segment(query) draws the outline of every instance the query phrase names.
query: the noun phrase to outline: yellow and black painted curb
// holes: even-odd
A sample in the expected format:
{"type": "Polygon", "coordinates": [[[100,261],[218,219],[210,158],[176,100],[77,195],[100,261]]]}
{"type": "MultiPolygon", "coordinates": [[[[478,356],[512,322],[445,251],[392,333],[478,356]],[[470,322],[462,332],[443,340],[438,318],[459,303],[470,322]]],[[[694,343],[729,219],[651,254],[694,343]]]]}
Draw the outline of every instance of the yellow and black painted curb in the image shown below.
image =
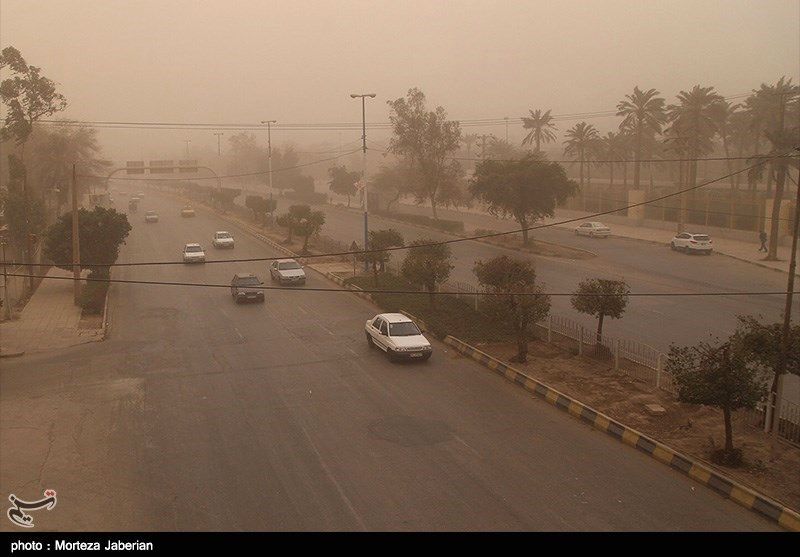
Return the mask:
{"type": "Polygon", "coordinates": [[[499,360],[458,339],[448,335],[443,342],[456,350],[509,380],[521,386],[538,397],[612,437],[652,457],[746,508],[759,514],[788,530],[800,532],[800,516],[797,512],[774,501],[761,494],[722,475],[702,463],[696,461],[654,440],[573,399],[499,360]]]}

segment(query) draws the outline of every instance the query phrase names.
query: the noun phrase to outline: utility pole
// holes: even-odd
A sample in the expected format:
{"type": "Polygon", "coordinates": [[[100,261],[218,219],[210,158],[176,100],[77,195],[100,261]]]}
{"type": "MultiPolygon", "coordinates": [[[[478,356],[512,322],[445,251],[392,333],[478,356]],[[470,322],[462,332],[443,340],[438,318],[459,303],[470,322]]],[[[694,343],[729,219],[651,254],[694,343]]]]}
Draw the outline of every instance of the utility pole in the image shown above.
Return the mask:
{"type": "Polygon", "coordinates": [[[505,123],[505,140],[507,144],[509,140],[509,136],[508,134],[509,130],[508,125],[509,127],[509,117],[505,116],[507,117],[504,117],[505,123]]]}
{"type": "Polygon", "coordinates": [[[4,238],[0,237],[0,249],[2,250],[4,287],[3,307],[4,317],[8,321],[11,316],[11,301],[9,294],[8,282],[6,264],[6,254],[5,250],[6,246],[6,242],[4,238]]]}
{"type": "MultiPolygon", "coordinates": [[[[772,402],[774,409],[772,413],[772,429],[773,435],[777,435],[780,421],[780,409],[779,402],[782,397],[782,379],[786,371],[788,356],[790,348],[790,338],[791,316],[798,243],[798,235],[800,235],[800,184],[797,184],[797,194],[795,202],[792,242],[790,257],[789,274],[783,319],[781,342],[781,347],[775,373],[775,381],[770,392],[775,394],[772,402]]],[[[794,149],[800,154],[800,147],[794,149]]]]}
{"type": "Polygon", "coordinates": [[[76,164],[73,164],[72,181],[72,246],[73,272],[74,296],[74,302],[77,306],[80,302],[80,250],[79,227],[78,198],[78,191],[76,177],[76,164]]]}
{"type": "Polygon", "coordinates": [[[482,161],[485,157],[486,143],[488,137],[490,137],[486,134],[483,134],[479,136],[481,143],[481,149],[480,158],[482,161]]]}
{"type": "Polygon", "coordinates": [[[187,140],[189,139],[185,140],[186,146],[186,154],[187,160],[190,155],[189,145],[191,142],[191,140],[187,140]]]}
{"type": "Polygon", "coordinates": [[[262,124],[267,124],[268,130],[268,176],[269,198],[272,199],[273,193],[272,168],[272,162],[271,139],[271,124],[278,122],[275,120],[269,120],[267,121],[261,121],[262,124]]]}
{"type": "Polygon", "coordinates": [[[218,157],[222,156],[221,155],[221,145],[220,138],[225,134],[221,132],[215,132],[214,135],[217,136],[218,144],[218,157]]]}
{"type": "Polygon", "coordinates": [[[365,260],[364,265],[366,273],[369,269],[369,266],[366,255],[368,248],[368,200],[367,165],[366,127],[365,126],[365,101],[366,97],[373,98],[377,97],[375,93],[369,93],[367,94],[350,94],[351,98],[361,98],[362,102],[362,170],[363,192],[364,218],[364,240],[365,260]]]}

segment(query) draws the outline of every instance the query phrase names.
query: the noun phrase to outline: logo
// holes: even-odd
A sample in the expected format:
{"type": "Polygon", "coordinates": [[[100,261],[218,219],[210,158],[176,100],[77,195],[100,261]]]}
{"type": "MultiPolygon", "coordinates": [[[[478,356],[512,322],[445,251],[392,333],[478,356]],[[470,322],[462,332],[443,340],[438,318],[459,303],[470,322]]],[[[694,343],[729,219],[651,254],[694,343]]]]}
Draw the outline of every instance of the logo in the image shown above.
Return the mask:
{"type": "Polygon", "coordinates": [[[10,521],[16,525],[21,527],[30,528],[34,527],[33,517],[25,512],[45,508],[49,511],[55,507],[57,502],[55,490],[48,489],[43,492],[44,497],[40,500],[31,502],[21,500],[13,494],[8,495],[13,506],[8,508],[7,515],[10,521]]]}

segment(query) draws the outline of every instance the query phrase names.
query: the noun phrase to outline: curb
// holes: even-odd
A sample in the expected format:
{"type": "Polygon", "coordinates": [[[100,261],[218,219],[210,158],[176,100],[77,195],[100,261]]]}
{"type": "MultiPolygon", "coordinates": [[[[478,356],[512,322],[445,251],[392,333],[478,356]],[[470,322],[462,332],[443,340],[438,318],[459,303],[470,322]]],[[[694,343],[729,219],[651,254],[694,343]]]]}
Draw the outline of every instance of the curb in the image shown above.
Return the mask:
{"type": "Polygon", "coordinates": [[[800,514],[793,510],[774,501],[759,493],[720,474],[704,464],[692,459],[645,435],[616,421],[592,408],[576,400],[571,398],[460,340],[448,335],[443,342],[460,353],[478,362],[489,369],[522,387],[545,401],[629,446],[633,447],[676,470],[727,498],[790,531],[800,532],[800,514]]]}
{"type": "Polygon", "coordinates": [[[20,351],[8,352],[0,351],[0,358],[11,358],[23,356],[25,353],[25,351],[20,351]]]}

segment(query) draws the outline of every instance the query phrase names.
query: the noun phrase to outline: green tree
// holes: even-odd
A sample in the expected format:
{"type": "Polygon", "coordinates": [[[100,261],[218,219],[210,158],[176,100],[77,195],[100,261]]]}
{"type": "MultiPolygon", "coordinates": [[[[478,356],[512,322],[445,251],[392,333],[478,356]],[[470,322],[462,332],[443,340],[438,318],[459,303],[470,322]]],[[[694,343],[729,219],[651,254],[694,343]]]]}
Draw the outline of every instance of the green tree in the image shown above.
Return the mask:
{"type": "MultiPolygon", "coordinates": [[[[4,108],[5,116],[0,132],[0,140],[13,139],[19,147],[19,157],[13,163],[9,157],[10,171],[16,172],[16,176],[11,176],[11,182],[21,186],[22,202],[26,205],[31,204],[28,183],[28,174],[25,165],[25,147],[37,121],[64,109],[67,104],[64,96],[57,92],[55,83],[41,74],[41,69],[27,64],[20,52],[16,48],[9,46],[0,51],[0,70],[9,68],[10,76],[0,82],[0,101],[4,108]],[[14,168],[21,167],[21,172],[14,168]]],[[[37,223],[26,219],[36,216],[37,208],[25,207],[20,214],[26,220],[22,228],[29,232],[38,232],[37,223]]],[[[25,263],[31,262],[33,248],[30,234],[26,234],[23,248],[25,263]]],[[[32,289],[32,277],[29,281],[29,289],[32,289]]]]}
{"type": "MultiPolygon", "coordinates": [[[[701,87],[697,84],[689,91],[681,91],[678,95],[678,104],[668,106],[668,118],[671,130],[675,136],[686,138],[687,148],[687,153],[690,159],[688,169],[688,187],[694,187],[697,183],[697,176],[698,158],[713,150],[712,138],[719,132],[718,122],[721,118],[720,114],[725,110],[724,99],[711,87],[701,87]]],[[[686,196],[682,193],[679,226],[679,231],[683,231],[686,220],[686,196]]]]}
{"type": "Polygon", "coordinates": [[[345,166],[334,166],[329,169],[329,174],[330,180],[328,184],[331,191],[339,195],[343,195],[347,197],[347,206],[350,207],[351,197],[357,193],[356,185],[362,174],[354,171],[348,171],[345,166]]]}
{"type": "Polygon", "coordinates": [[[702,342],[693,347],[683,347],[671,345],[665,370],[672,375],[681,402],[713,406],[721,409],[723,413],[725,432],[725,448],[721,453],[713,455],[715,461],[725,464],[737,464],[741,459],[741,452],[735,450],[733,443],[732,413],[741,408],[752,409],[762,397],[764,389],[762,379],[758,371],[741,353],[739,347],[735,342],[729,340],[725,342],[702,342]]]}
{"type": "Polygon", "coordinates": [[[245,206],[252,211],[254,220],[262,224],[265,222],[267,213],[272,214],[277,208],[277,200],[271,199],[267,199],[261,196],[255,195],[248,195],[245,199],[245,206]]]}
{"type": "Polygon", "coordinates": [[[636,86],[632,94],[628,94],[617,106],[617,115],[624,117],[619,127],[621,131],[630,133],[634,139],[634,189],[640,189],[640,161],[642,157],[643,143],[647,136],[653,136],[660,133],[666,120],[665,107],[665,99],[658,96],[659,92],[653,88],[643,92],[636,86]]]}
{"type": "Polygon", "coordinates": [[[224,187],[220,188],[215,188],[211,190],[211,201],[225,210],[231,210],[234,206],[234,199],[240,195],[243,189],[239,188],[229,188],[224,187]]]}
{"type": "Polygon", "coordinates": [[[451,248],[446,244],[434,244],[435,240],[427,238],[414,241],[409,245],[410,249],[402,263],[401,270],[404,277],[412,284],[423,287],[428,291],[430,304],[435,305],[435,293],[437,286],[448,279],[453,268],[451,248]]]}
{"type": "Polygon", "coordinates": [[[415,187],[414,193],[418,203],[428,200],[431,204],[433,216],[438,219],[436,208],[439,204],[445,204],[457,194],[458,180],[463,172],[457,160],[450,160],[451,154],[458,150],[461,138],[459,122],[447,120],[446,111],[440,106],[431,112],[426,109],[425,95],[417,87],[408,91],[407,98],[400,98],[388,102],[393,135],[389,144],[389,151],[403,158],[410,169],[418,178],[412,182],[415,187]]]}
{"type": "Polygon", "coordinates": [[[292,205],[288,208],[288,212],[278,216],[276,220],[278,225],[287,229],[288,231],[287,244],[291,244],[293,240],[293,235],[298,225],[301,220],[310,216],[311,212],[311,207],[308,205],[292,205]]]}
{"type": "Polygon", "coordinates": [[[3,210],[9,229],[9,237],[13,244],[24,249],[28,245],[30,236],[39,234],[45,225],[44,205],[37,199],[26,200],[22,192],[10,188],[8,191],[0,193],[0,206],[3,210]]]}
{"type": "Polygon", "coordinates": [[[391,212],[391,207],[398,202],[403,195],[411,191],[409,184],[411,177],[407,169],[400,163],[390,166],[381,166],[380,169],[369,178],[369,191],[376,192],[386,201],[385,212],[391,212]]]}
{"type": "MultiPolygon", "coordinates": [[[[763,323],[753,316],[737,315],[739,323],[735,336],[743,354],[753,363],[759,366],[767,373],[772,373],[771,392],[777,394],[778,381],[779,361],[781,357],[783,322],[763,323]]],[[[800,323],[790,326],[789,349],[787,353],[785,373],[800,375],[800,323]]]]}
{"type": "Polygon", "coordinates": [[[582,192],[584,183],[584,165],[587,159],[587,155],[590,155],[593,151],[599,138],[599,134],[594,126],[585,122],[580,122],[565,132],[565,137],[567,138],[564,142],[565,147],[564,151],[565,155],[575,158],[579,161],[580,185],[582,192]]]}
{"type": "Polygon", "coordinates": [[[598,325],[596,337],[598,343],[602,342],[602,329],[605,316],[614,319],[620,319],[626,310],[630,291],[626,282],[618,280],[597,279],[587,279],[580,282],[571,299],[571,304],[578,312],[598,317],[598,325]]]}
{"type": "Polygon", "coordinates": [[[553,121],[553,117],[550,110],[543,112],[539,109],[536,110],[529,110],[530,117],[522,117],[523,124],[523,128],[531,131],[523,138],[522,145],[535,145],[535,152],[541,152],[541,144],[556,141],[556,136],[554,132],[557,128],[553,121]]]}
{"type": "Polygon", "coordinates": [[[318,211],[311,211],[305,216],[299,219],[295,226],[295,232],[300,236],[304,238],[302,253],[304,254],[308,253],[307,247],[308,249],[309,238],[314,235],[318,234],[325,222],[325,213],[317,210],[318,211]]]}
{"type": "Polygon", "coordinates": [[[404,246],[404,240],[402,234],[392,228],[380,230],[370,230],[368,237],[368,251],[359,259],[364,260],[372,267],[375,285],[379,285],[379,271],[383,272],[386,264],[389,260],[391,256],[391,252],[385,250],[389,248],[404,246]]]}
{"type": "Polygon", "coordinates": [[[477,165],[469,187],[471,195],[485,203],[490,214],[497,216],[512,215],[520,226],[522,230],[524,245],[528,245],[528,229],[531,223],[545,217],[552,217],[557,203],[562,203],[577,190],[575,182],[568,179],[563,167],[557,163],[539,160],[535,155],[529,155],[520,159],[504,161],[484,160],[477,165]]]}
{"type": "Polygon", "coordinates": [[[542,292],[542,287],[537,283],[535,271],[532,262],[512,259],[504,255],[485,262],[478,260],[474,268],[474,272],[479,282],[490,295],[485,298],[488,311],[503,321],[509,321],[516,337],[518,352],[510,361],[514,362],[527,362],[528,342],[532,325],[548,316],[550,308],[550,298],[542,292]]]}
{"type": "MultiPolygon", "coordinates": [[[[120,246],[124,243],[131,229],[126,215],[115,210],[96,206],[92,211],[82,208],[78,210],[81,269],[89,268],[93,277],[107,278],[109,274],[109,266],[117,261],[120,246]]],[[[61,216],[46,232],[44,248],[45,257],[54,262],[61,269],[72,270],[72,213],[68,212],[61,216]]]]}

